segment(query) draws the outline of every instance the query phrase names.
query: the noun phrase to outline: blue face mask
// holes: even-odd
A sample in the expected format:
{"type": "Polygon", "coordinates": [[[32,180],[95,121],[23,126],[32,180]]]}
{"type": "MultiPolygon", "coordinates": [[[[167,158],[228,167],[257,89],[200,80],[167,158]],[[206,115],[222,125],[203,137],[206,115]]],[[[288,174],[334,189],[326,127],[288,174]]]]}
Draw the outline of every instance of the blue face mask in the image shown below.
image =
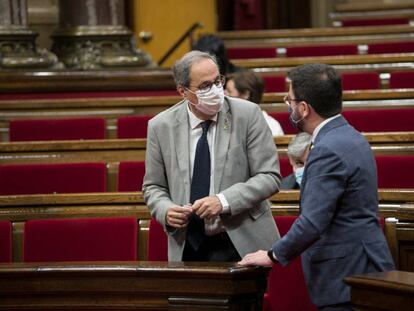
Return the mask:
{"type": "Polygon", "coordinates": [[[297,168],[294,172],[296,181],[300,186],[301,184],[304,171],[304,167],[299,167],[301,168],[297,168]]]}

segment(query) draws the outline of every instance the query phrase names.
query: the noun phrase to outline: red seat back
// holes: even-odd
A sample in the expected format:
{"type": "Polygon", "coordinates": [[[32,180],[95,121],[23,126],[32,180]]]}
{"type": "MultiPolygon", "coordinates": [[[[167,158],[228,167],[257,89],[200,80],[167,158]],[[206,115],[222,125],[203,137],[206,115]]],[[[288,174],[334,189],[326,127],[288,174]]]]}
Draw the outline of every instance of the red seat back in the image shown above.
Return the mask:
{"type": "Polygon", "coordinates": [[[283,76],[264,76],[263,78],[265,86],[264,91],[267,92],[285,92],[288,90],[287,87],[286,78],[283,76]]]}
{"type": "Polygon", "coordinates": [[[227,50],[227,54],[229,59],[239,59],[260,58],[272,58],[277,57],[276,52],[276,48],[260,47],[243,47],[239,48],[228,48],[227,50]]]}
{"type": "Polygon", "coordinates": [[[358,130],[362,132],[378,132],[401,131],[414,131],[414,109],[410,108],[399,108],[397,109],[389,109],[345,110],[341,113],[348,121],[353,126],[358,130]]]}
{"type": "Polygon", "coordinates": [[[93,218],[71,219],[56,219],[30,220],[25,223],[24,240],[24,261],[28,262],[67,261],[133,261],[137,259],[137,237],[138,227],[136,218],[132,217],[121,217],[117,218],[93,218]]]}
{"type": "Polygon", "coordinates": [[[117,137],[126,139],[127,138],[147,138],[147,132],[148,122],[153,116],[141,115],[135,115],[133,116],[129,116],[121,117],[117,119],[117,137]]]}
{"type": "Polygon", "coordinates": [[[414,42],[412,41],[408,41],[406,42],[393,42],[379,43],[375,43],[369,44],[368,53],[370,54],[374,54],[395,53],[409,53],[414,52],[414,42]]]}
{"type": "Polygon", "coordinates": [[[106,192],[106,163],[57,163],[55,164],[14,164],[0,165],[0,195],[42,194],[61,193],[106,192]]]}
{"type": "Polygon", "coordinates": [[[150,222],[148,241],[148,261],[168,261],[168,243],[166,234],[163,229],[162,225],[160,225],[153,217],[150,222]]]}
{"type": "MultiPolygon", "coordinates": [[[[269,274],[268,281],[266,304],[268,306],[268,310],[281,311],[294,311],[298,310],[309,311],[317,310],[310,300],[304,278],[301,263],[301,259],[299,256],[287,266],[283,268],[279,263],[274,264],[269,274]]],[[[275,219],[280,235],[283,236],[287,233],[297,217],[295,216],[276,216],[275,219]]]]}
{"type": "Polygon", "coordinates": [[[0,220],[0,262],[11,262],[12,260],[12,226],[10,221],[0,220]]]}
{"type": "Polygon", "coordinates": [[[145,173],[145,161],[136,161],[134,162],[120,162],[118,170],[118,188],[117,186],[118,191],[141,191],[142,189],[143,180],[145,173]]]}
{"type": "Polygon", "coordinates": [[[406,72],[392,72],[390,76],[389,84],[389,88],[414,88],[414,71],[408,71],[406,72]]]}
{"type": "Polygon", "coordinates": [[[355,90],[376,89],[381,89],[381,84],[379,74],[375,72],[362,72],[360,73],[346,73],[342,74],[342,80],[343,90],[355,90]]]}
{"type": "Polygon", "coordinates": [[[300,46],[288,47],[286,53],[286,57],[297,57],[318,56],[353,55],[358,55],[358,49],[357,45],[320,45],[318,46],[300,46]]]}
{"type": "Polygon", "coordinates": [[[11,120],[9,124],[10,137],[10,141],[29,141],[52,140],[68,140],[91,139],[105,139],[105,118],[73,118],[71,119],[21,119],[11,120]]]}
{"type": "Polygon", "coordinates": [[[412,174],[414,171],[414,155],[378,155],[374,158],[376,159],[378,175],[378,188],[414,188],[414,180],[412,174]]]}
{"type": "Polygon", "coordinates": [[[293,171],[292,167],[287,156],[280,156],[279,158],[280,172],[283,178],[291,174],[293,171]]]}

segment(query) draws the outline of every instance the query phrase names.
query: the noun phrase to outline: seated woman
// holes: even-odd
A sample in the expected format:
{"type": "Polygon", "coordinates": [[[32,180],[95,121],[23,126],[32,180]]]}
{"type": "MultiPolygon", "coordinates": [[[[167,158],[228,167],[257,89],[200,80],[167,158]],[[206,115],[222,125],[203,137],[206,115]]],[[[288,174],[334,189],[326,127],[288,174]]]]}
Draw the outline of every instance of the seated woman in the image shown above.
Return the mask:
{"type": "Polygon", "coordinates": [[[289,143],[287,151],[288,158],[291,165],[293,169],[293,173],[283,178],[280,188],[283,189],[300,189],[300,186],[304,169],[305,163],[308,155],[312,137],[311,135],[305,132],[301,132],[294,137],[289,143]]]}
{"type": "MultiPolygon", "coordinates": [[[[226,86],[225,94],[229,96],[237,97],[249,100],[257,104],[261,102],[264,90],[264,83],[262,79],[256,75],[253,71],[249,70],[241,70],[236,72],[229,76],[227,81],[226,86]]],[[[270,128],[273,136],[279,136],[284,135],[284,133],[279,122],[275,119],[268,115],[266,111],[262,110],[264,117],[270,128]]]]}

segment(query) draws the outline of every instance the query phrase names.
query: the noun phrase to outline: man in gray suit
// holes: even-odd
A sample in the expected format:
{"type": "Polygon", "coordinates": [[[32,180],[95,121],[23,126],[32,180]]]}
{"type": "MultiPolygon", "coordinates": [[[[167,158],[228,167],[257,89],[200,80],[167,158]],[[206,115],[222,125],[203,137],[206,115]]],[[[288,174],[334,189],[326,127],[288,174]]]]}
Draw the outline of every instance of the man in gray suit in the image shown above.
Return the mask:
{"type": "Polygon", "coordinates": [[[311,299],[320,310],[352,310],[350,302],[350,289],[343,281],[344,277],[355,274],[392,270],[394,266],[386,241],[378,221],[378,202],[376,164],[372,150],[363,136],[358,132],[341,116],[342,104],[342,89],[340,76],[331,66],[320,64],[306,64],[293,69],[289,75],[291,81],[289,93],[284,100],[289,108],[291,122],[301,130],[311,134],[313,146],[310,151],[306,163],[300,191],[300,214],[288,233],[281,239],[275,242],[269,251],[262,250],[246,255],[240,263],[244,265],[269,265],[278,260],[282,265],[286,265],[297,256],[301,254],[303,271],[311,299]]]}
{"type": "Polygon", "coordinates": [[[149,122],[146,155],[146,172],[143,184],[144,197],[153,217],[163,225],[168,236],[168,261],[238,261],[247,253],[271,246],[273,242],[279,235],[270,210],[270,202],[266,199],[278,191],[281,178],[276,148],[270,131],[257,104],[240,99],[225,97],[223,91],[224,77],[220,75],[216,59],[208,53],[193,51],[183,56],[174,66],[173,71],[178,92],[183,96],[184,100],[156,116],[149,122]],[[208,168],[202,172],[206,178],[201,186],[209,185],[203,195],[193,198],[194,181],[199,179],[200,171],[198,161],[199,144],[203,137],[207,139],[209,145],[203,150],[204,155],[208,154],[208,168]],[[201,231],[196,229],[201,222],[201,231]]]}

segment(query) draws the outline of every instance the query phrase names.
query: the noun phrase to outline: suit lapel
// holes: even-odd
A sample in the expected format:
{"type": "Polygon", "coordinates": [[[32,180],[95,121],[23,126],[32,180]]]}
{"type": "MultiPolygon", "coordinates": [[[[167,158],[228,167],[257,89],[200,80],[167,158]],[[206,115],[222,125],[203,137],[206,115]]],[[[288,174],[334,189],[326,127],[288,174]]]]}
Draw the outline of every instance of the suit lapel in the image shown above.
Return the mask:
{"type": "MultiPolygon", "coordinates": [[[[175,122],[173,128],[173,137],[175,138],[175,142],[174,147],[175,147],[178,164],[181,177],[185,185],[190,185],[190,170],[189,163],[190,165],[189,152],[189,131],[188,120],[187,105],[187,101],[184,101],[181,107],[177,112],[175,122]]],[[[184,187],[186,192],[189,192],[188,187],[184,187]]],[[[189,199],[189,193],[185,194],[189,199]]],[[[176,181],[169,181],[172,182],[178,182],[176,181]]]]}
{"type": "Polygon", "coordinates": [[[231,117],[231,113],[228,102],[226,97],[223,107],[222,111],[218,113],[216,132],[215,143],[214,150],[215,154],[214,181],[214,188],[215,193],[219,193],[225,162],[227,155],[230,138],[230,134],[232,129],[231,117]]]}

